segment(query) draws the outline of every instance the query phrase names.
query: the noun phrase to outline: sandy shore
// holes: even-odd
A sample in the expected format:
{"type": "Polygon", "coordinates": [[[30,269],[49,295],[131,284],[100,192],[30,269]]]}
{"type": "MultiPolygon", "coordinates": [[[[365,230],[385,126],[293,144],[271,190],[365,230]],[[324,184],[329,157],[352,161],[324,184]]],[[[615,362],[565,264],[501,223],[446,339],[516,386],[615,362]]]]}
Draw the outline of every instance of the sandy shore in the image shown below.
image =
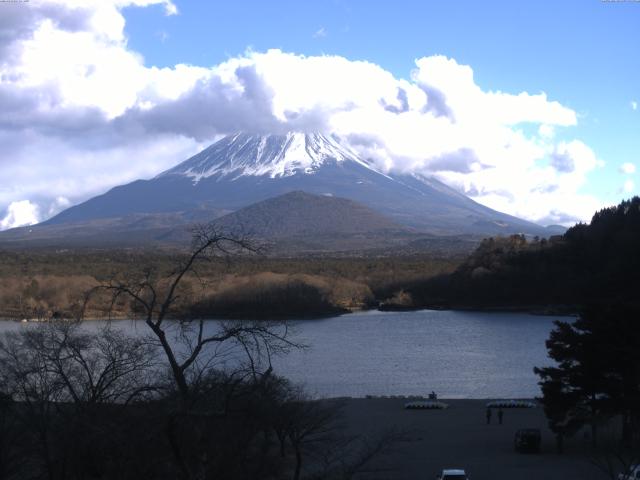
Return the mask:
{"type": "Polygon", "coordinates": [[[554,438],[547,425],[542,408],[524,409],[504,409],[503,425],[498,425],[495,411],[490,426],[486,422],[486,400],[442,400],[450,406],[445,410],[404,410],[405,399],[372,398],[368,399],[349,399],[345,401],[345,422],[351,432],[370,435],[392,428],[408,432],[406,441],[399,442],[389,456],[377,462],[376,467],[393,470],[368,474],[362,478],[383,479],[434,479],[442,468],[464,468],[471,480],[572,480],[598,480],[608,478],[592,462],[589,442],[581,438],[568,440],[566,444],[566,454],[560,455],[556,454],[554,438]],[[520,428],[540,428],[542,432],[541,454],[522,454],[514,452],[513,441],[515,431],[520,428]]]}

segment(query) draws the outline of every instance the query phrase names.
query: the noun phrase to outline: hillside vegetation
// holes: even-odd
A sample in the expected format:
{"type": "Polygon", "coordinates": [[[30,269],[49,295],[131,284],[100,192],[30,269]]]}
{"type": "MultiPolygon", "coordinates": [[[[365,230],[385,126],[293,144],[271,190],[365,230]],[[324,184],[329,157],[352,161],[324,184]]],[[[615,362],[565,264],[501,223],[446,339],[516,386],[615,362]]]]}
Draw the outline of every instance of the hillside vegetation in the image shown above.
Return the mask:
{"type": "MultiPolygon", "coordinates": [[[[528,239],[521,235],[485,239],[468,258],[423,255],[371,258],[283,258],[256,256],[209,259],[184,279],[179,306],[183,316],[276,318],[283,317],[311,317],[380,306],[387,309],[424,308],[469,308],[523,310],[546,312],[575,312],[588,303],[600,302],[638,304],[636,288],[640,281],[640,258],[636,250],[640,242],[640,198],[636,197],[617,206],[598,211],[589,224],[577,224],[561,236],[528,239]]],[[[57,312],[70,317],[81,309],[85,292],[118,276],[130,277],[148,272],[161,279],[185,258],[183,252],[162,250],[32,250],[0,252],[0,316],[12,318],[48,317],[57,312]]],[[[116,314],[125,317],[132,315],[129,304],[117,304],[116,314]]],[[[103,315],[99,305],[85,314],[91,318],[103,315]]]]}
{"type": "Polygon", "coordinates": [[[640,198],[636,197],[613,207],[596,212],[589,224],[578,224],[568,230],[564,235],[543,239],[528,240],[518,235],[505,238],[491,238],[484,240],[474,253],[453,272],[426,280],[396,285],[396,290],[404,290],[413,307],[428,306],[475,308],[541,309],[574,311],[585,304],[602,302],[636,304],[640,301],[637,291],[640,280],[640,257],[637,250],[640,243],[640,198]]]}
{"type": "MultiPolygon", "coordinates": [[[[414,282],[453,270],[462,259],[421,256],[371,258],[280,258],[247,256],[231,258],[214,258],[198,265],[197,271],[187,277],[182,287],[181,308],[184,315],[201,315],[213,317],[317,316],[358,309],[375,307],[380,300],[392,295],[396,284],[414,282]]],[[[82,307],[85,292],[116,277],[132,277],[151,270],[159,278],[169,274],[184,257],[184,253],[161,250],[106,250],[102,251],[72,250],[0,251],[0,318],[48,318],[56,312],[73,317],[82,307]]],[[[92,309],[85,314],[90,318],[103,316],[106,305],[92,302],[92,309]]],[[[125,317],[131,314],[128,304],[117,305],[116,314],[125,317]]]]}

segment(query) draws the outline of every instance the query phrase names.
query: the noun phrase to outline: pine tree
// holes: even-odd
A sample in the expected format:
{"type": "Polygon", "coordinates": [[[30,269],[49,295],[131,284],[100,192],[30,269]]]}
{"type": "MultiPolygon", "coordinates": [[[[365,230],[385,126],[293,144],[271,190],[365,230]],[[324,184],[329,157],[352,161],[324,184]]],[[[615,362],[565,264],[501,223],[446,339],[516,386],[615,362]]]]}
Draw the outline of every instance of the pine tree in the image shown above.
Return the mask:
{"type": "Polygon", "coordinates": [[[616,415],[621,415],[623,420],[623,441],[629,445],[636,433],[640,414],[640,316],[637,309],[619,305],[615,306],[591,306],[585,310],[574,323],[558,322],[546,343],[549,355],[558,364],[554,367],[534,368],[535,373],[541,377],[542,401],[552,431],[561,436],[569,435],[586,425],[591,426],[593,442],[597,442],[597,425],[616,415]]]}

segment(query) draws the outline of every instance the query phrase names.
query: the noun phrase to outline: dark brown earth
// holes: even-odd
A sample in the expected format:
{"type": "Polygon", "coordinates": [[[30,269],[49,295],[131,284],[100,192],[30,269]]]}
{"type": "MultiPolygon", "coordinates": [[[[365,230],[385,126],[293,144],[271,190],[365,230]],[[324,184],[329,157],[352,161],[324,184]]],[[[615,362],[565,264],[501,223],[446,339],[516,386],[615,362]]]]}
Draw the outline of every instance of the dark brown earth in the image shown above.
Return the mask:
{"type": "Polygon", "coordinates": [[[590,442],[582,436],[565,441],[565,454],[556,454],[554,437],[548,429],[542,408],[524,409],[504,409],[503,425],[498,425],[496,412],[494,410],[491,425],[486,424],[486,400],[442,400],[450,406],[445,410],[404,410],[405,399],[375,398],[371,399],[348,399],[345,404],[345,420],[352,433],[371,435],[393,428],[407,432],[404,439],[396,444],[391,453],[375,462],[375,471],[367,474],[362,478],[373,479],[424,479],[433,480],[443,468],[464,468],[470,480],[597,480],[609,478],[594,463],[597,459],[590,454],[591,448],[590,442]],[[542,432],[541,452],[537,454],[521,454],[514,451],[513,441],[515,432],[520,428],[540,428],[542,432]]]}

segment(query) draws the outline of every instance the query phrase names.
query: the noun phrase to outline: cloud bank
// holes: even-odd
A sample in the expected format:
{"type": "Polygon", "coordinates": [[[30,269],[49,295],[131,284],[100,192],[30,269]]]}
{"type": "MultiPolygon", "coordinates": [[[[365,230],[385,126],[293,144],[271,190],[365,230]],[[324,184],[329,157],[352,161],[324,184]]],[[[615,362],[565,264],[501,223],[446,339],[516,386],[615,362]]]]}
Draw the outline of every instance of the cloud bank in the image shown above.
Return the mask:
{"type": "Polygon", "coordinates": [[[579,193],[588,173],[601,164],[591,149],[580,140],[554,141],[556,131],[577,125],[577,113],[541,93],[485,91],[475,83],[473,69],[444,56],[418,58],[408,79],[398,78],[377,64],[334,56],[306,56],[275,50],[247,53],[214,66],[176,65],[170,69],[146,65],[141,55],[129,48],[124,31],[123,7],[161,4],[169,16],[178,12],[169,0],[46,1],[4,5],[0,25],[0,139],[4,149],[0,162],[0,229],[42,220],[71,204],[138,178],[148,178],[183,160],[221,136],[238,131],[262,132],[321,131],[338,135],[385,171],[419,172],[435,176],[487,206],[541,223],[567,223],[587,219],[601,205],[595,198],[579,193]]]}

